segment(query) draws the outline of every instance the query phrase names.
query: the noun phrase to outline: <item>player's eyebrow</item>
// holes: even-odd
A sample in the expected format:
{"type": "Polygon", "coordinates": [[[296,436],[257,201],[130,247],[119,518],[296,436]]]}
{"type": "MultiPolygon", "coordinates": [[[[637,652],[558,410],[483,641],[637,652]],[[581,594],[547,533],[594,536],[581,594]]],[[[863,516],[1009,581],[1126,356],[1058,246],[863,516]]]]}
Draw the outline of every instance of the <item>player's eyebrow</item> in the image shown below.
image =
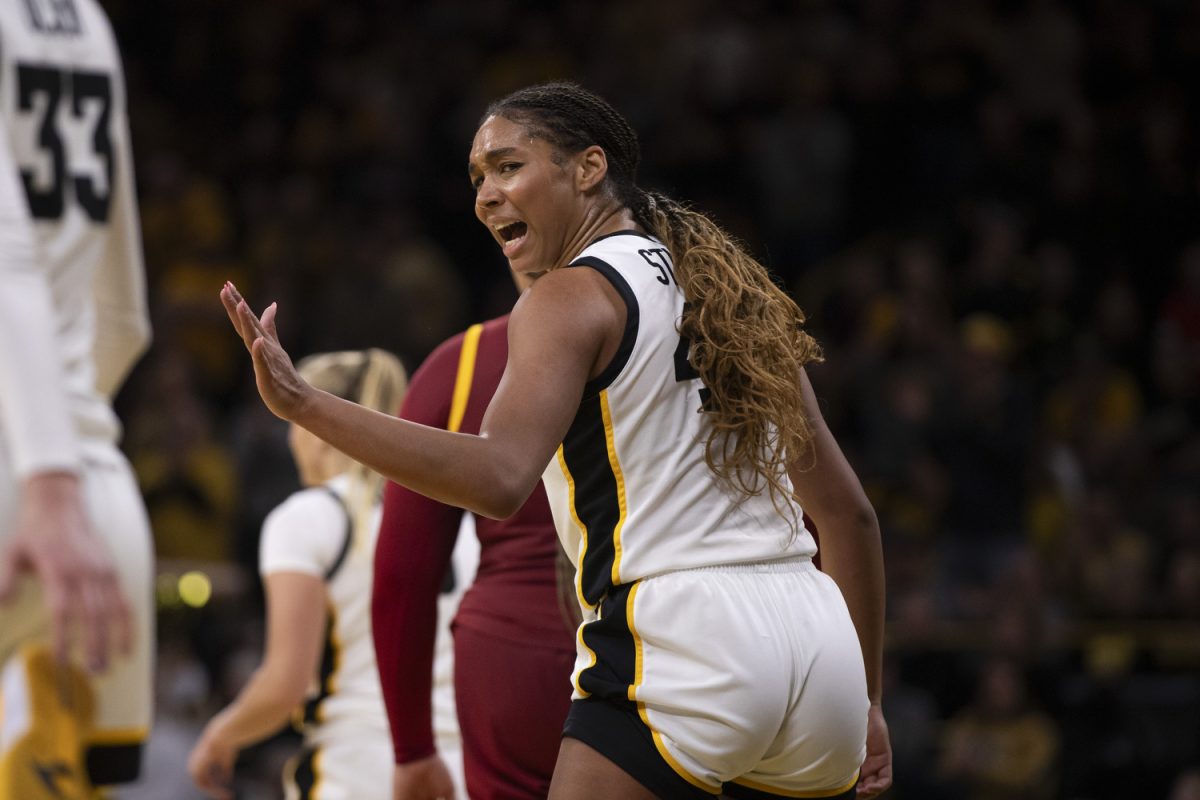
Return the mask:
{"type": "MultiPolygon", "coordinates": [[[[510,155],[516,152],[516,148],[512,147],[502,147],[487,151],[483,156],[481,161],[486,162],[494,162],[510,155]]],[[[469,176],[473,176],[477,174],[479,170],[477,168],[474,161],[469,161],[467,170],[469,176]]]]}

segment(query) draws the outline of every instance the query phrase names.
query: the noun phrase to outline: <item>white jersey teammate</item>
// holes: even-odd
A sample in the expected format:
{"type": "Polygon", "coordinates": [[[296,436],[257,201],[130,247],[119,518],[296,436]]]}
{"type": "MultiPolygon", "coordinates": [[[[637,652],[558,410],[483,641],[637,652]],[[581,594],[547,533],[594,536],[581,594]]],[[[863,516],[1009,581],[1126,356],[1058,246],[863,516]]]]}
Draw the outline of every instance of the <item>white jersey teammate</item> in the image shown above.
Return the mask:
{"type": "Polygon", "coordinates": [[[0,548],[0,789],[0,799],[86,796],[90,786],[134,780],[151,717],[152,547],[146,513],[129,466],[116,445],[121,430],[110,401],[150,339],[123,80],[118,50],[107,18],[94,0],[1,0],[0,7],[0,548]]]}

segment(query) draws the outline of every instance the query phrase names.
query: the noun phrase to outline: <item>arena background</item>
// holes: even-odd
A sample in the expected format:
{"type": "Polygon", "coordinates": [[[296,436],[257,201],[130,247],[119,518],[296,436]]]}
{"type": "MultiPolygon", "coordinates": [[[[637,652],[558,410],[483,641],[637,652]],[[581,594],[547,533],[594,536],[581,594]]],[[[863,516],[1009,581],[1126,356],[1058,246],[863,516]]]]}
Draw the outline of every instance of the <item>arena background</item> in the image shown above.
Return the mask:
{"type": "MultiPolygon", "coordinates": [[[[321,2],[317,0],[106,1],[125,56],[156,341],[120,399],[128,450],[148,498],[161,559],[159,709],[146,779],[128,798],[191,798],[183,762],[203,720],[235,691],[258,659],[262,631],[254,557],[263,514],[296,486],[282,427],[257,402],[248,361],[216,298],[223,280],[235,279],[256,306],[279,300],[281,336],[292,354],[365,346],[390,347],[414,370],[435,344],[474,321],[504,313],[515,298],[499,251],[474,219],[465,165],[470,138],[486,102],[529,82],[567,76],[605,95],[632,120],[644,142],[642,181],[710,211],[748,244],[806,309],[827,361],[811,371],[827,417],[870,492],[882,521],[888,568],[887,712],[895,748],[896,798],[1200,798],[1200,290],[1200,5],[1186,0],[927,0],[684,2],[321,2]]],[[[242,798],[276,797],[279,765],[294,741],[284,736],[247,754],[239,770],[242,798]]]]}

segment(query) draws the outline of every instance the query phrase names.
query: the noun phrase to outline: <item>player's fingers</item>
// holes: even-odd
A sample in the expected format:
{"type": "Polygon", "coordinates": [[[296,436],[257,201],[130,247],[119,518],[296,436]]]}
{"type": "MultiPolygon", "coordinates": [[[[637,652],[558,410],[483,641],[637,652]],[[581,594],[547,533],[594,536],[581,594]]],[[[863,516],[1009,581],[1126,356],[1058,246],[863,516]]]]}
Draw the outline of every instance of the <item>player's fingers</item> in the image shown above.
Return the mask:
{"type": "Polygon", "coordinates": [[[263,330],[273,339],[278,341],[278,336],[276,326],[276,316],[278,308],[277,302],[272,302],[264,312],[262,316],[261,323],[263,330]]]}
{"type": "Polygon", "coordinates": [[[244,327],[239,310],[240,299],[237,298],[235,293],[231,288],[231,284],[227,284],[223,288],[220,294],[221,301],[236,332],[243,340],[245,344],[249,345],[246,338],[244,327]]]}
{"type": "Polygon", "coordinates": [[[865,800],[869,800],[880,794],[891,785],[890,771],[886,772],[880,771],[875,771],[868,773],[864,773],[861,777],[856,792],[856,796],[865,800]]]}
{"type": "Polygon", "coordinates": [[[212,763],[209,768],[209,790],[213,797],[223,800],[233,800],[232,783],[232,772],[226,765],[218,763],[212,763]]]}
{"type": "Polygon", "coordinates": [[[55,657],[60,664],[66,664],[70,651],[70,645],[79,611],[78,607],[79,601],[76,588],[60,574],[52,573],[42,576],[41,585],[47,611],[51,622],[52,640],[55,657]]]}
{"type": "Polygon", "coordinates": [[[260,338],[265,336],[265,332],[262,324],[260,320],[244,300],[238,304],[239,315],[245,327],[246,332],[249,338],[247,344],[252,343],[255,339],[260,338]]]}
{"type": "Polygon", "coordinates": [[[94,672],[101,672],[107,667],[110,647],[109,637],[114,610],[109,603],[110,596],[104,583],[111,577],[101,573],[89,575],[83,582],[79,592],[84,650],[88,670],[94,672]]]}
{"type": "Polygon", "coordinates": [[[235,305],[244,300],[236,286],[232,281],[226,281],[226,287],[234,301],[235,305]]]}

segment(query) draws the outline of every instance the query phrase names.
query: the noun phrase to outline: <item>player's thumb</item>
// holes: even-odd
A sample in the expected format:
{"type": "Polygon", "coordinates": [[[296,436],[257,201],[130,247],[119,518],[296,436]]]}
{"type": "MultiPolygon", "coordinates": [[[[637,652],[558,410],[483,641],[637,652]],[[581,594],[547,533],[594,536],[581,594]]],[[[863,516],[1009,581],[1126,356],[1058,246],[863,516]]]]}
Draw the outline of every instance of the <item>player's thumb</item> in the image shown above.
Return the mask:
{"type": "Polygon", "coordinates": [[[265,331],[273,338],[278,340],[278,335],[276,325],[276,317],[278,309],[278,302],[272,302],[264,312],[261,322],[265,331]]]}

